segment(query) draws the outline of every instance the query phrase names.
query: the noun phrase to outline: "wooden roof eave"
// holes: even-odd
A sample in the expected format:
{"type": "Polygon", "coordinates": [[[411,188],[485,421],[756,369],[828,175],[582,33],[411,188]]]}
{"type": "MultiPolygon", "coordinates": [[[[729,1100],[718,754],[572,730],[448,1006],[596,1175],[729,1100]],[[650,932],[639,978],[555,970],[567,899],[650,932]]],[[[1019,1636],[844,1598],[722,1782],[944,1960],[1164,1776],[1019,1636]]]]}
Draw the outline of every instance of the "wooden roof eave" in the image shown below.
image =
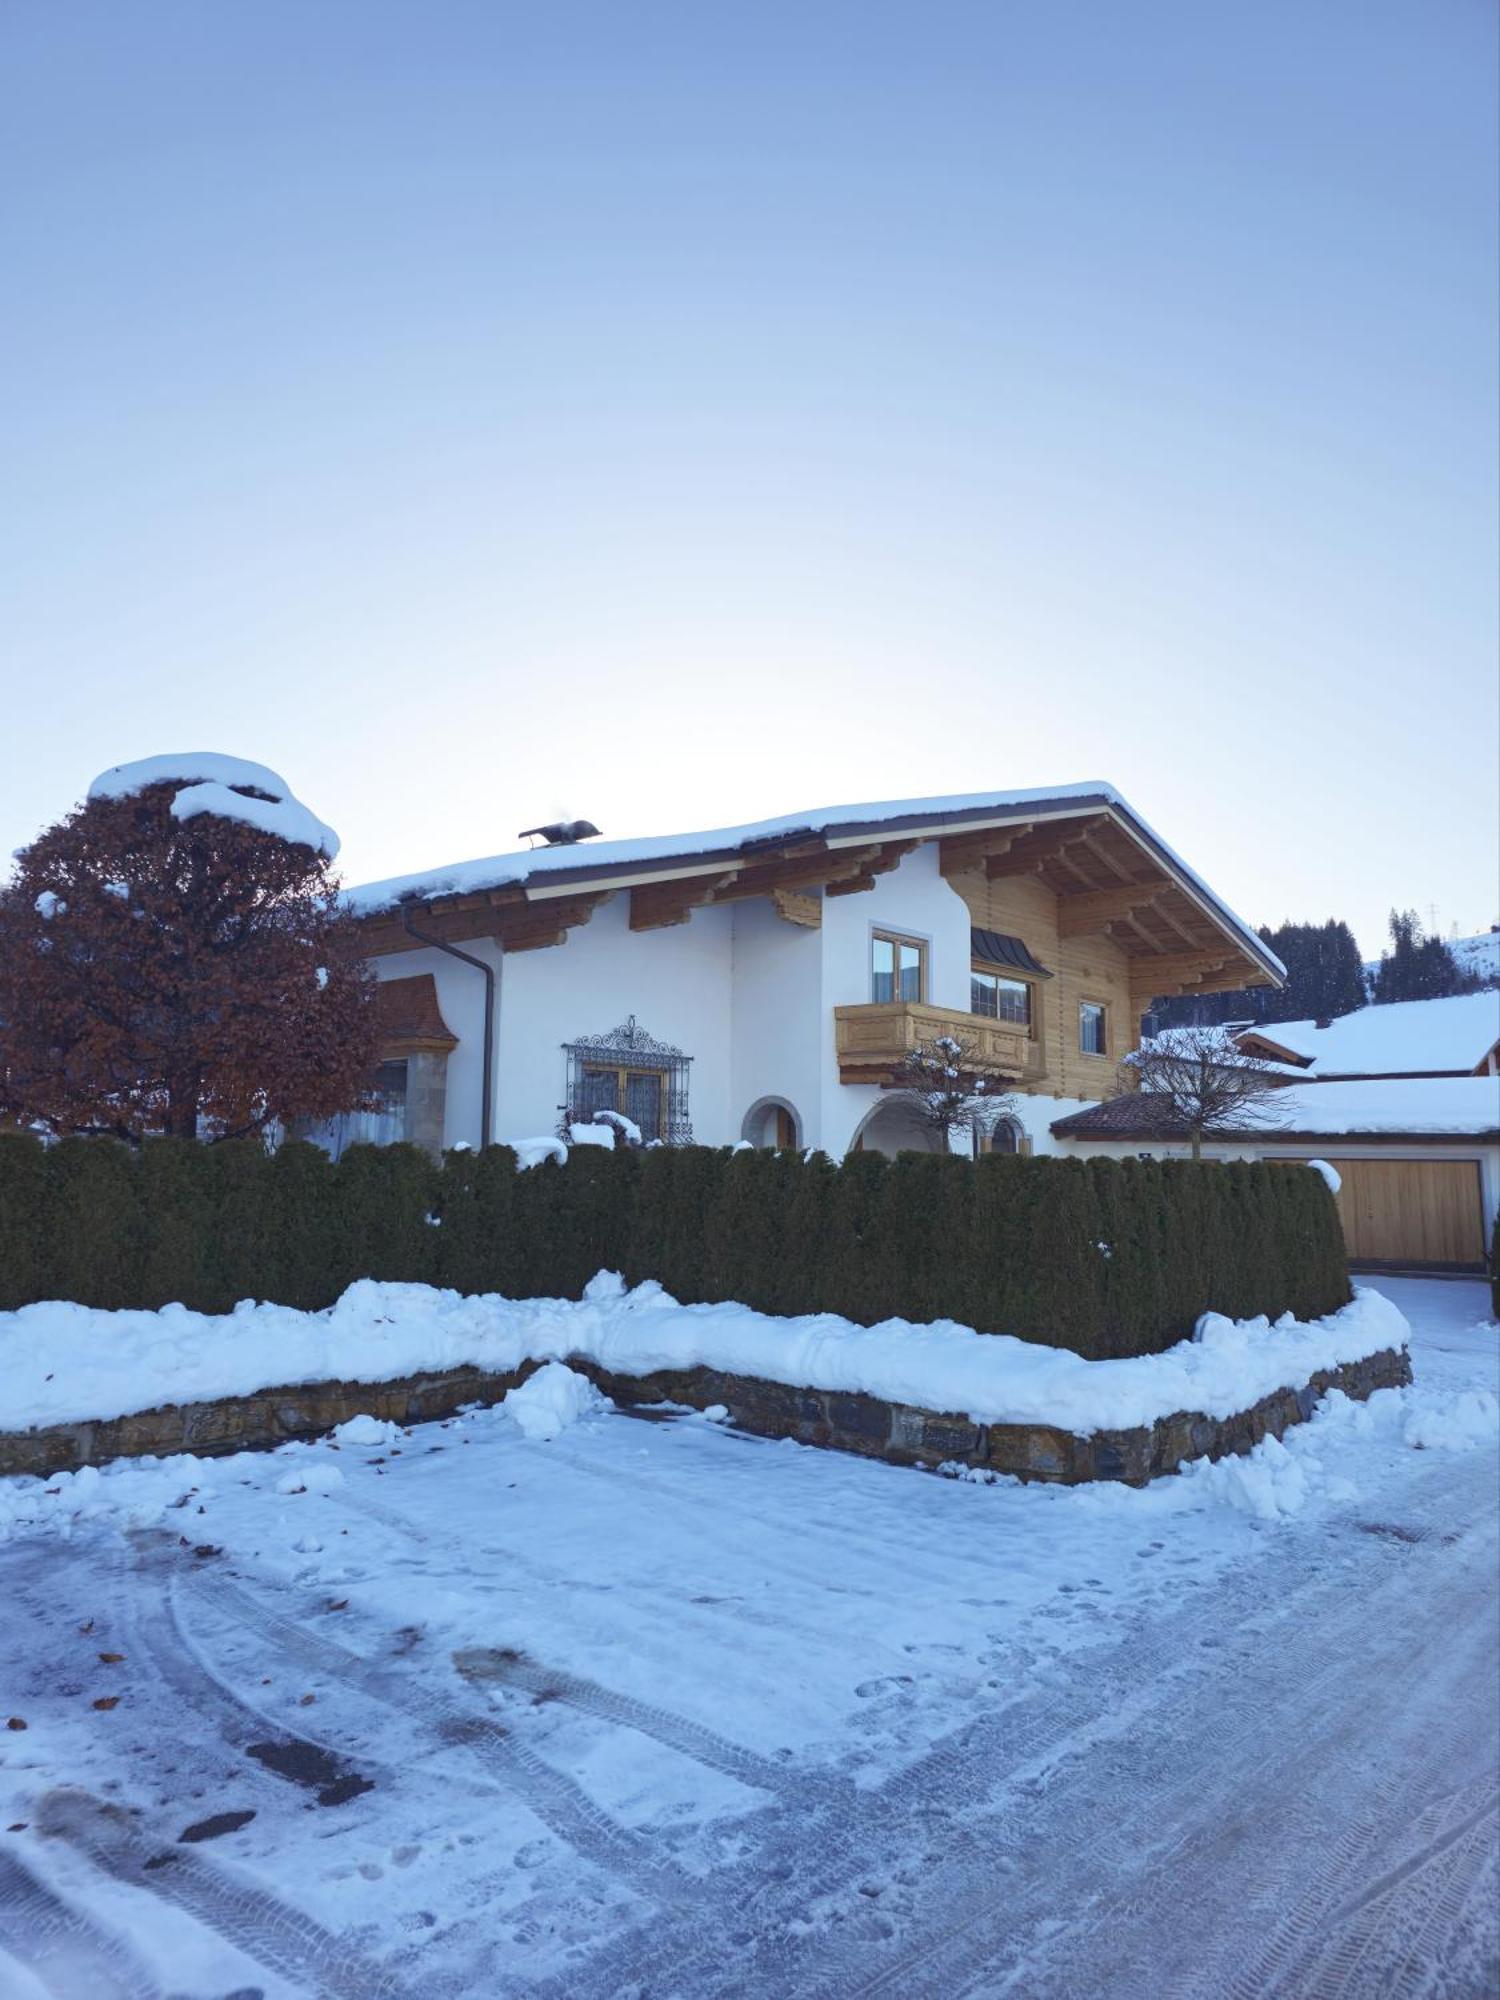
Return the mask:
{"type": "MultiPolygon", "coordinates": [[[[706,895],[684,900],[689,905],[845,883],[839,894],[872,887],[874,878],[919,844],[934,839],[946,849],[984,853],[987,838],[1000,859],[1044,853],[1048,841],[1073,871],[1072,893],[1095,893],[1103,886],[1077,861],[1097,862],[1111,879],[1129,887],[1132,877],[1101,843],[1106,831],[1124,838],[1132,857],[1145,855],[1153,873],[1166,879],[1162,908],[1175,911],[1168,924],[1186,945],[1183,917],[1209,928],[1215,942],[1187,948],[1197,957],[1223,965],[1231,956],[1243,961],[1243,971],[1226,985],[1284,984],[1283,976],[1165,847],[1105,793],[1031,800],[1012,807],[971,808],[934,820],[931,815],[907,814],[868,823],[848,823],[825,833],[771,838],[675,859],[659,857],[598,867],[581,858],[576,866],[554,869],[532,882],[481,892],[420,900],[424,925],[455,941],[466,933],[457,923],[460,915],[518,907],[530,913],[517,932],[528,939],[561,938],[612,892],[711,877],[706,895]],[[543,905],[584,907],[583,916],[556,911],[558,921],[544,928],[539,916],[543,905]],[[871,866],[845,867],[853,849],[878,857],[871,866]]],[[[398,911],[388,910],[360,919],[374,953],[411,949],[398,911]]],[[[504,942],[505,923],[487,920],[466,931],[471,938],[495,935],[504,942]]],[[[1138,939],[1139,949],[1121,945],[1134,960],[1151,955],[1138,939]]],[[[1194,990],[1216,990],[1194,977],[1194,990]]]]}

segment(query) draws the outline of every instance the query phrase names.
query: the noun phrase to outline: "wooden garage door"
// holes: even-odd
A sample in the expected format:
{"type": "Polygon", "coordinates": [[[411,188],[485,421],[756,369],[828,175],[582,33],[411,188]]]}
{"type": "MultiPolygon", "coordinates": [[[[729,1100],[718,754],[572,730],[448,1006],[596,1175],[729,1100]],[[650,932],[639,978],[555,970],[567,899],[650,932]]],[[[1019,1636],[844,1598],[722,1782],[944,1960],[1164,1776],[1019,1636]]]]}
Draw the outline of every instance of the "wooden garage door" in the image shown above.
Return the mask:
{"type": "Polygon", "coordinates": [[[1430,1264],[1481,1269],[1484,1264],[1483,1217],[1479,1163],[1475,1161],[1355,1159],[1335,1159],[1332,1163],[1343,1180],[1338,1203],[1351,1262],[1430,1264]]]}

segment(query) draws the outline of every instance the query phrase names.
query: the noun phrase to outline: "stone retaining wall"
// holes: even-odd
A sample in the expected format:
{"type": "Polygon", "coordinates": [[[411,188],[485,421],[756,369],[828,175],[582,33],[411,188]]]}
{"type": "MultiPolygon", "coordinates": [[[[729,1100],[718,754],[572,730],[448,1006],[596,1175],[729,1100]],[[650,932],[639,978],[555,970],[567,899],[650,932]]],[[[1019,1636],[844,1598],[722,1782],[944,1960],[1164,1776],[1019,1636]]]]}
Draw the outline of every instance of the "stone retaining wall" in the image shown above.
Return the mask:
{"type": "MultiPolygon", "coordinates": [[[[1405,1349],[1389,1350],[1317,1374],[1302,1387],[1281,1389],[1227,1420],[1180,1412],[1146,1426],[1080,1436],[1042,1425],[982,1424],[957,1416],[889,1403],[870,1396],[800,1388],[699,1368],[640,1377],[612,1374],[587,1359],[571,1356],[568,1363],[622,1406],[675,1402],[702,1409],[723,1405],[734,1427],[759,1436],[784,1437],[902,1464],[934,1467],[951,1462],[1059,1484],[1111,1479],[1137,1485],[1174,1470],[1182,1460],[1237,1454],[1309,1417],[1322,1394],[1334,1387],[1361,1401],[1379,1388],[1405,1385],[1412,1377],[1405,1349]]],[[[0,1474],[46,1475],[124,1456],[191,1454],[214,1456],[317,1436],[361,1412],[407,1424],[448,1415],[467,1403],[494,1403],[541,1365],[529,1361],[511,1373],[493,1374],[469,1367],[382,1383],[324,1382],[218,1401],[165,1407],[108,1420],[0,1434],[0,1474]]]]}

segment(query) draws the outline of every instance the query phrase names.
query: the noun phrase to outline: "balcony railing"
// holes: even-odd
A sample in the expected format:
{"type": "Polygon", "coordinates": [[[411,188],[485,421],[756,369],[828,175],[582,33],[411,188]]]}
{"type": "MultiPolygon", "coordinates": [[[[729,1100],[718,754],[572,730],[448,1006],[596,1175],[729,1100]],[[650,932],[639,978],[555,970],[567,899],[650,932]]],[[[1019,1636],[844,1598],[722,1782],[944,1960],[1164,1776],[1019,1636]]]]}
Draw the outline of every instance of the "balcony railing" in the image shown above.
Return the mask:
{"type": "Polygon", "coordinates": [[[921,1002],[901,1001],[836,1006],[836,1046],[841,1083],[886,1083],[911,1050],[947,1035],[973,1047],[969,1067],[992,1079],[1034,1083],[1045,1075],[1043,1046],[1022,1027],[985,1016],[921,1002]]]}

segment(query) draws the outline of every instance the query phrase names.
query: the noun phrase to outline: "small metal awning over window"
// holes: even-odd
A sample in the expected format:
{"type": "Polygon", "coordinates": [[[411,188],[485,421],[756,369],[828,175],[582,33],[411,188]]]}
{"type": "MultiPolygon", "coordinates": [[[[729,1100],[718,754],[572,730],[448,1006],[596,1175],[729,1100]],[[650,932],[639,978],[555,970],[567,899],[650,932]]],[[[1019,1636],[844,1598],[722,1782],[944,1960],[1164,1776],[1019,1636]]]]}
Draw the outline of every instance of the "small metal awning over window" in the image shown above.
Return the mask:
{"type": "Polygon", "coordinates": [[[971,953],[973,958],[988,965],[1046,978],[1054,975],[1036,960],[1021,938],[978,928],[971,928],[971,953]]]}

